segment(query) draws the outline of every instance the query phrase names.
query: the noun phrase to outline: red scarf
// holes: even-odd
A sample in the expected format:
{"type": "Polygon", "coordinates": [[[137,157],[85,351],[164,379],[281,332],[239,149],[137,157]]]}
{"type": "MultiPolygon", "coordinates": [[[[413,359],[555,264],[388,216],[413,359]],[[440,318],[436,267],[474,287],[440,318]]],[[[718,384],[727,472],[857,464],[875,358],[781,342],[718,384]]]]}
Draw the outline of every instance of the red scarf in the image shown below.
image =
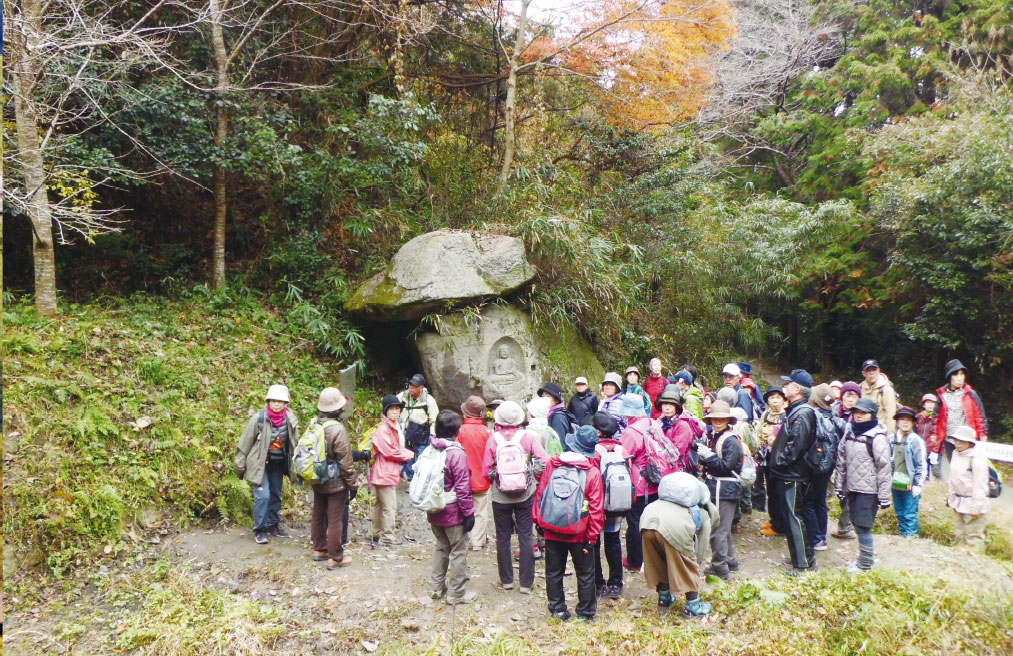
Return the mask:
{"type": "Polygon", "coordinates": [[[275,427],[280,427],[285,420],[287,413],[287,407],[276,413],[271,408],[269,404],[266,408],[266,414],[267,416],[275,427]]]}

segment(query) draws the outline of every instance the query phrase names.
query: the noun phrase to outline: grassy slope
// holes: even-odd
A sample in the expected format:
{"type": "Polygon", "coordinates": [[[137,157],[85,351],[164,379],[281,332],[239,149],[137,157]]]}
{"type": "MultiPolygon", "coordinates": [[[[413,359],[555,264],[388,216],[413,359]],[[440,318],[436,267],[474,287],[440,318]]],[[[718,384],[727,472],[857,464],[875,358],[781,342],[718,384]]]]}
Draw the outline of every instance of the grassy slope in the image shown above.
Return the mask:
{"type": "Polygon", "coordinates": [[[289,331],[283,317],[255,301],[208,294],[187,300],[141,297],[68,307],[62,317],[44,320],[23,303],[4,308],[4,423],[7,457],[4,486],[4,532],[15,579],[28,566],[60,574],[100,550],[117,553],[170,517],[180,526],[215,514],[246,521],[251,498],[248,487],[231,473],[235,444],[249,414],[261,405],[266,386],[279,381],[290,386],[295,411],[303,421],[310,417],[321,386],[337,382],[338,363],[324,362],[300,336],[289,331]],[[149,417],[152,425],[138,430],[138,418],[149,417]]]}

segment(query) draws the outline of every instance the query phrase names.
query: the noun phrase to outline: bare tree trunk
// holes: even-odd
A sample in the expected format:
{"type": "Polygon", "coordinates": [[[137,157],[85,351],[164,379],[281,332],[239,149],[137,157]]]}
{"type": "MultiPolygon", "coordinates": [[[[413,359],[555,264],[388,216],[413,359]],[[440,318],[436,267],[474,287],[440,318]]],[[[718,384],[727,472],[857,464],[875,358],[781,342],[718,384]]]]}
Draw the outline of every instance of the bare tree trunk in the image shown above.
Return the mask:
{"type": "MultiPolygon", "coordinates": [[[[220,4],[220,0],[210,0],[209,5],[211,16],[211,34],[217,74],[216,96],[218,103],[214,136],[215,145],[220,149],[224,148],[228,133],[227,112],[224,104],[228,83],[229,58],[226,50],[222,25],[224,7],[220,4]]],[[[213,173],[213,188],[215,208],[212,282],[215,289],[220,289],[224,286],[226,273],[225,256],[226,221],[227,217],[226,172],[224,164],[216,163],[213,173]]]]}
{"type": "Polygon", "coordinates": [[[37,116],[29,98],[38,82],[38,72],[30,57],[36,48],[41,28],[42,3],[37,0],[24,0],[23,9],[25,31],[12,37],[18,43],[17,54],[12,65],[13,73],[16,126],[19,156],[22,164],[26,190],[29,195],[27,209],[34,231],[33,254],[36,310],[43,315],[53,315],[58,313],[55,269],[55,256],[52,223],[37,116]]]}
{"type": "Polygon", "coordinates": [[[512,55],[508,63],[509,67],[507,82],[507,94],[504,105],[504,155],[499,180],[499,187],[500,193],[504,190],[511,170],[515,149],[516,127],[516,103],[517,69],[520,63],[520,56],[523,51],[526,34],[527,10],[531,0],[521,0],[521,10],[512,55]]]}

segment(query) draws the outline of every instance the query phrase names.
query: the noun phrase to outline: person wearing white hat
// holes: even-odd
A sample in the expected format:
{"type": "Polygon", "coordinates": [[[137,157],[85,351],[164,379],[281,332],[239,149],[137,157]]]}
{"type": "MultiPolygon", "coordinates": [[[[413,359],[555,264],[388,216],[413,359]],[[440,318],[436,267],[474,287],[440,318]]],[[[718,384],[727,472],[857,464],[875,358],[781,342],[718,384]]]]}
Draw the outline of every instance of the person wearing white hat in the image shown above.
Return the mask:
{"type": "Polygon", "coordinates": [[[298,418],[288,407],[291,400],[288,388],[284,385],[277,384],[270,386],[266,396],[266,406],[251,415],[246,428],[239,441],[234,461],[237,476],[252,485],[254,496],[254,536],[257,544],[267,544],[270,535],[283,538],[289,535],[280,527],[280,511],[282,500],[282,489],[284,476],[290,473],[290,462],[298,440],[298,418]]]}
{"type": "Polygon", "coordinates": [[[567,407],[568,411],[573,414],[578,425],[591,425],[593,415],[598,411],[599,405],[599,400],[589,388],[588,378],[581,376],[577,376],[574,382],[574,393],[571,397],[567,407]]]}
{"type": "Polygon", "coordinates": [[[959,426],[952,429],[947,441],[954,447],[950,462],[947,505],[955,511],[955,524],[956,542],[981,552],[985,551],[985,516],[989,509],[988,489],[989,485],[989,462],[983,455],[979,455],[975,447],[978,440],[975,429],[968,426],[959,426]]]}
{"type": "Polygon", "coordinates": [[[736,402],[730,405],[744,409],[747,417],[747,421],[752,422],[754,418],[754,405],[749,393],[740,383],[742,373],[740,367],[734,363],[727,363],[722,370],[722,376],[725,387],[730,389],[736,393],[736,402]]]}

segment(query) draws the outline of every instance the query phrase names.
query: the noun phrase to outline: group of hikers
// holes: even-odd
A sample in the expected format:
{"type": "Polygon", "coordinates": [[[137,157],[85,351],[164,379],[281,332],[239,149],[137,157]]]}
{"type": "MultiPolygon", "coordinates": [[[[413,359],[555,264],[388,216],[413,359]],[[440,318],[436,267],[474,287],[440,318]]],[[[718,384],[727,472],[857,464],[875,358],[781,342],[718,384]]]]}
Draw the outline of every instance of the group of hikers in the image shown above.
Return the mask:
{"type": "Polygon", "coordinates": [[[664,610],[684,595],[683,613],[688,619],[708,615],[713,607],[699,597],[702,576],[728,577],[740,567],[734,539],[742,515],[758,511],[770,515],[760,533],[787,539],[786,573],[796,577],[817,570],[816,552],[827,549],[830,492],[838,498],[842,512],[833,539],[858,539],[857,557],[846,569],[855,574],[871,569],[875,563],[872,529],[878,511],[894,506],[901,536],[918,536],[919,501],[930,477],[942,478],[941,458],[949,459],[947,506],[955,511],[957,541],[984,550],[984,518],[990,502],[990,464],[974,447],[989,437],[982,400],[966,380],[967,368],[957,359],[945,364],[944,385],[922,397],[919,410],[898,403],[897,393],[874,359],[862,363],[862,381],[816,383],[810,373],[798,368],[765,390],[753,379],[748,362],[730,363],[722,369],[723,387],[709,392],[692,364],[665,378],[656,357],[643,381],[638,367],[606,374],[596,396],[585,377],[577,377],[568,404],[560,384],[547,381],[527,403],[469,396],[456,412],[439,408],[420,373],[413,376],[404,392],[382,398],[382,417],[363,448],[355,449],[340,418],[348,402],[342,391],[329,386],[320,393],[317,414],[301,437],[286,386],[271,385],[263,409],[251,416],[234,457],[237,474],[253,487],[255,541],[288,536],[280,524],[282,481],[287,474],[311,483],[313,494],[312,528],[313,558],[334,569],[352,564],[347,552],[349,505],[360,485],[355,461],[366,461],[370,501],[370,539],[376,547],[402,544],[395,532],[397,486],[407,479],[410,503],[426,512],[436,541],[431,578],[432,598],[452,605],[473,601],[466,552],[484,549],[493,526],[500,587],[529,595],[535,580],[535,561],[543,557],[549,613],[559,620],[570,619],[562,585],[568,560],[577,579],[577,618],[594,619],[599,597],[621,598],[625,572],[642,572],[664,610]],[[519,550],[510,548],[515,533],[519,550]]]}

